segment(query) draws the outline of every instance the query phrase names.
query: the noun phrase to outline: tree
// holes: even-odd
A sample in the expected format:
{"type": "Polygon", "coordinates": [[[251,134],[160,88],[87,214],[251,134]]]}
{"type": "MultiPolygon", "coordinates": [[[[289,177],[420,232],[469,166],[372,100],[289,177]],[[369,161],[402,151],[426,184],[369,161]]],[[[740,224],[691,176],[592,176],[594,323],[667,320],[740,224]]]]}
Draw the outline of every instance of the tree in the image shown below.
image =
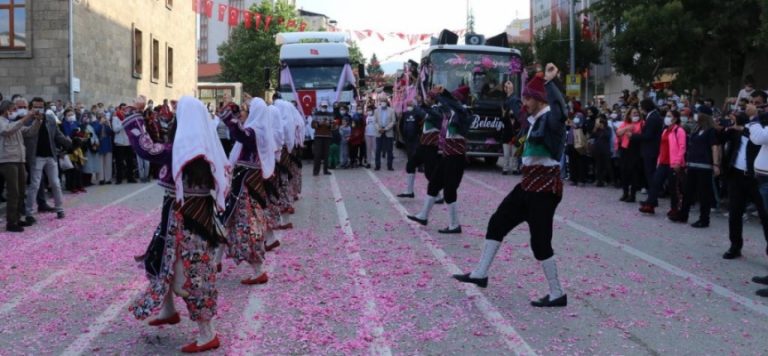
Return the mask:
{"type": "MultiPolygon", "coordinates": [[[[569,28],[560,29],[553,27],[549,27],[539,31],[536,35],[534,40],[535,56],[538,63],[553,63],[565,71],[570,68],[569,63],[570,53],[569,28]]],[[[575,52],[576,61],[575,68],[576,72],[581,72],[586,69],[592,64],[600,64],[600,60],[601,50],[599,45],[590,39],[583,39],[579,30],[582,26],[577,22],[575,26],[577,30],[575,34],[575,52]]]]}
{"type": "Polygon", "coordinates": [[[373,83],[373,87],[377,87],[381,85],[385,82],[384,76],[384,72],[377,57],[375,52],[370,59],[370,63],[366,66],[367,78],[369,86],[373,83]]]}
{"type": "MultiPolygon", "coordinates": [[[[288,29],[288,24],[290,20],[301,23],[293,6],[283,1],[277,1],[274,5],[269,1],[264,1],[251,7],[249,11],[262,13],[262,23],[258,29],[248,29],[242,24],[232,30],[230,39],[221,45],[218,49],[222,71],[222,79],[227,81],[242,82],[245,91],[255,95],[262,95],[266,89],[264,85],[263,68],[273,68],[273,74],[279,63],[279,47],[275,42],[275,37],[278,32],[298,31],[295,27],[288,29]],[[268,31],[264,29],[264,20],[268,15],[273,17],[268,31]],[[281,17],[284,21],[278,21],[281,17]]],[[[275,81],[274,74],[271,82],[274,88],[275,81]]]]}
{"type": "Polygon", "coordinates": [[[351,42],[349,45],[349,51],[350,63],[354,66],[358,64],[362,64],[365,65],[366,63],[366,59],[358,47],[356,42],[351,42]]]}
{"type": "Polygon", "coordinates": [[[510,43],[510,47],[518,50],[521,54],[521,58],[524,66],[532,65],[535,61],[535,59],[531,43],[521,42],[517,42],[513,43],[510,43]]]}
{"type": "Polygon", "coordinates": [[[628,74],[637,85],[644,86],[653,82],[664,72],[677,73],[676,84],[683,87],[723,84],[732,78],[744,76],[749,63],[755,63],[768,48],[768,26],[764,20],[768,10],[768,2],[764,0],[601,0],[591,6],[590,11],[604,24],[601,33],[614,33],[609,40],[610,56],[618,73],[628,74]]]}

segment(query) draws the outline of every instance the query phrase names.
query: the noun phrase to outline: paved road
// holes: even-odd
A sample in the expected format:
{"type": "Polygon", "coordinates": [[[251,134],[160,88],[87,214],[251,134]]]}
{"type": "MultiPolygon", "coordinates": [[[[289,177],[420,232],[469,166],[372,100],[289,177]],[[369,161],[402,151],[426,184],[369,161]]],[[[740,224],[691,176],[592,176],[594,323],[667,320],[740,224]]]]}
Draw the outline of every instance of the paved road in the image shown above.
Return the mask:
{"type": "MultiPolygon", "coordinates": [[[[471,268],[479,256],[487,220],[503,196],[516,184],[518,178],[503,176],[478,164],[468,170],[459,194],[464,235],[442,236],[436,231],[448,224],[448,211],[439,205],[426,228],[405,221],[404,213],[419,210],[422,200],[394,198],[405,187],[401,171],[337,170],[333,176],[312,177],[305,167],[304,194],[292,219],[296,229],[281,234],[283,247],[268,255],[269,284],[248,288],[238,284],[249,268],[227,261],[218,282],[220,307],[216,323],[224,346],[212,354],[455,354],[478,355],[521,354],[674,354],[679,355],[766,354],[768,350],[768,301],[753,294],[758,287],[748,281],[753,275],[768,273],[764,243],[758,223],[751,221],[745,226],[745,258],[725,262],[719,256],[728,247],[726,218],[715,217],[711,229],[699,230],[666,222],[662,217],[639,216],[635,205],[619,203],[617,190],[567,187],[555,227],[555,245],[562,281],[572,304],[561,310],[532,309],[527,301],[547,293],[543,273],[529,251],[527,226],[521,226],[508,236],[491,270],[490,287],[483,290],[455,283],[448,275],[471,268]]],[[[158,221],[161,189],[152,184],[93,187],[87,195],[67,196],[67,220],[60,221],[43,214],[40,223],[22,235],[0,233],[4,248],[0,250],[0,354],[170,354],[194,338],[195,325],[187,319],[174,327],[152,328],[131,318],[126,305],[145,285],[143,274],[131,257],[142,252],[158,221]]],[[[416,192],[423,197],[426,182],[419,176],[416,192]]],[[[396,167],[404,167],[403,157],[397,156],[396,167]]]]}

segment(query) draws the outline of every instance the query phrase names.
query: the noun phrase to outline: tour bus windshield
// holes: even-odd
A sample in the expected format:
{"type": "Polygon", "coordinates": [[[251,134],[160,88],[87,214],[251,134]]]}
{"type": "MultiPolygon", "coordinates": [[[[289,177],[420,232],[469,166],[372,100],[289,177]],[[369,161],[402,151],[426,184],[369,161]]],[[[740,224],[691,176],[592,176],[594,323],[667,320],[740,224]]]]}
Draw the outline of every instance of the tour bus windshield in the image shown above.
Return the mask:
{"type": "Polygon", "coordinates": [[[448,90],[452,91],[462,86],[468,86],[474,102],[502,101],[506,95],[503,88],[505,81],[511,79],[518,94],[519,92],[517,74],[510,76],[510,65],[513,57],[519,61],[519,57],[514,57],[510,54],[467,52],[457,52],[435,51],[430,56],[432,67],[432,85],[443,85],[448,90]]]}
{"type": "MultiPolygon", "coordinates": [[[[343,65],[323,65],[319,66],[291,66],[290,69],[291,74],[294,81],[295,88],[298,90],[311,89],[336,89],[340,77],[343,69],[343,65]]],[[[280,83],[284,85],[288,83],[280,83]]]]}

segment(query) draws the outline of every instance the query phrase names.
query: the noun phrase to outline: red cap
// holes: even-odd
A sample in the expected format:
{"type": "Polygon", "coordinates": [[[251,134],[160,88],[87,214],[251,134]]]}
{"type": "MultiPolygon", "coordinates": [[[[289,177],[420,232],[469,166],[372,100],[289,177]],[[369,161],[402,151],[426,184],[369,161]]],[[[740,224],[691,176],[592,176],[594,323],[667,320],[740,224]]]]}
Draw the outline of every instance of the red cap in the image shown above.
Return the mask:
{"type": "Polygon", "coordinates": [[[522,96],[534,99],[543,102],[547,102],[547,96],[546,91],[544,87],[545,81],[542,77],[538,76],[534,76],[526,85],[523,89],[522,96]]]}

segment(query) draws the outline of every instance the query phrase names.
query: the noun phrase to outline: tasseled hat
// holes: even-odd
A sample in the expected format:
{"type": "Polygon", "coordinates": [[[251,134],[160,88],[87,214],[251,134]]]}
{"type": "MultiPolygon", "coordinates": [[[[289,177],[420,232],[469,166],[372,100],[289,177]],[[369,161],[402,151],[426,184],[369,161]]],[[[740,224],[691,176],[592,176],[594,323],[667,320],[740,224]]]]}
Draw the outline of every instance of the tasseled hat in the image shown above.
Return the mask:
{"type": "Polygon", "coordinates": [[[545,81],[542,77],[537,75],[532,78],[525,86],[522,93],[522,96],[534,99],[543,102],[547,103],[547,96],[545,88],[545,81]]]}
{"type": "Polygon", "coordinates": [[[454,98],[462,103],[466,101],[470,93],[470,88],[467,86],[461,86],[455,90],[451,93],[454,98]]]}

